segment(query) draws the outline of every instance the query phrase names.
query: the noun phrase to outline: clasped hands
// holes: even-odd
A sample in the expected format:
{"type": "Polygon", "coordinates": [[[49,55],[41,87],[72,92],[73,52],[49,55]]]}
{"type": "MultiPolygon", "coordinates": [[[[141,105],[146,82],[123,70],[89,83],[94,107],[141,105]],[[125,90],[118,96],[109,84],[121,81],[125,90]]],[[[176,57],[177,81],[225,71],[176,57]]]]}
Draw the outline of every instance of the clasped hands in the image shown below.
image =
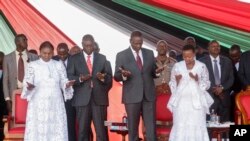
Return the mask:
{"type": "MultiPolygon", "coordinates": [[[[92,78],[93,77],[89,74],[85,75],[81,74],[80,77],[81,82],[86,81],[92,78]]],[[[97,79],[101,80],[99,81],[104,81],[105,79],[106,73],[104,73],[98,72],[96,75],[97,79]]]]}
{"type": "Polygon", "coordinates": [[[126,70],[121,67],[119,67],[119,69],[123,77],[127,77],[131,76],[132,73],[130,71],[126,70]]]}
{"type": "Polygon", "coordinates": [[[157,74],[161,73],[164,69],[165,66],[161,66],[163,67],[158,67],[155,71],[156,75],[157,74]]]}
{"type": "Polygon", "coordinates": [[[212,88],[212,92],[216,95],[221,97],[222,98],[223,97],[222,93],[223,95],[223,88],[220,86],[216,86],[212,88]]]}
{"type": "MultiPolygon", "coordinates": [[[[189,76],[196,81],[198,81],[198,75],[197,74],[195,75],[191,72],[190,71],[189,76]]],[[[175,77],[177,84],[178,85],[182,77],[182,75],[180,73],[179,75],[175,75],[175,77]]]]}

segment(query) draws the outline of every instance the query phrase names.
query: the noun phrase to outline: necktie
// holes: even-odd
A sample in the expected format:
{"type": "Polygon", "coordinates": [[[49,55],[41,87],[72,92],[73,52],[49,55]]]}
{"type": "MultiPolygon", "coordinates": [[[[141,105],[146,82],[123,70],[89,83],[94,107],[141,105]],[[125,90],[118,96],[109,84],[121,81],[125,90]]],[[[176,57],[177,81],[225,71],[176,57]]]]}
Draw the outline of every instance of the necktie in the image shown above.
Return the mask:
{"type": "Polygon", "coordinates": [[[18,80],[21,82],[23,82],[24,74],[24,62],[22,58],[22,54],[20,51],[19,55],[18,64],[18,80]]]}
{"type": "Polygon", "coordinates": [[[142,62],[141,57],[140,57],[138,52],[136,52],[137,56],[136,57],[136,61],[137,65],[141,72],[143,65],[142,67],[142,62]]]}
{"type": "Polygon", "coordinates": [[[220,85],[221,82],[220,81],[219,71],[217,63],[217,60],[213,60],[214,62],[214,73],[215,83],[216,85],[220,85]]]}
{"type": "Polygon", "coordinates": [[[66,63],[66,61],[62,61],[65,68],[67,68],[66,63]]]}
{"type": "MultiPolygon", "coordinates": [[[[92,75],[92,67],[91,58],[90,60],[91,56],[89,54],[87,57],[87,65],[90,75],[92,75]]],[[[93,88],[93,83],[91,79],[91,82],[90,87],[93,88]]]]}
{"type": "Polygon", "coordinates": [[[91,56],[89,54],[87,57],[87,66],[90,74],[92,74],[92,67],[91,58],[90,60],[91,56]]]}

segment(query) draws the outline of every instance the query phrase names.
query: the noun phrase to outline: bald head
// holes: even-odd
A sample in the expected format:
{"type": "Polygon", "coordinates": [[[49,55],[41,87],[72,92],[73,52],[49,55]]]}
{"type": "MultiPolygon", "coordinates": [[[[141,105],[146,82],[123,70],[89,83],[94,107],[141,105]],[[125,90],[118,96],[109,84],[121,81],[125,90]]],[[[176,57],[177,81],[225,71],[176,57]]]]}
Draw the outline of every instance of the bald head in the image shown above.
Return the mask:
{"type": "Polygon", "coordinates": [[[75,46],[71,48],[69,52],[70,55],[74,55],[81,52],[81,48],[79,46],[75,46]]]}

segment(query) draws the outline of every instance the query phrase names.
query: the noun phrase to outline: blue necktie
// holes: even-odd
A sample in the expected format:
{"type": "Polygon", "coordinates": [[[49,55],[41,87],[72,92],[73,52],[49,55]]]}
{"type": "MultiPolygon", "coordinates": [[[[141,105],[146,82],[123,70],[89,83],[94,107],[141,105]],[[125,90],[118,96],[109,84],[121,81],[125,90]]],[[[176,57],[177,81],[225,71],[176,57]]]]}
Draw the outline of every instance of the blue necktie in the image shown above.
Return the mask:
{"type": "Polygon", "coordinates": [[[214,62],[214,73],[215,83],[216,85],[220,85],[221,81],[220,79],[218,65],[217,64],[217,60],[213,60],[214,62]]]}

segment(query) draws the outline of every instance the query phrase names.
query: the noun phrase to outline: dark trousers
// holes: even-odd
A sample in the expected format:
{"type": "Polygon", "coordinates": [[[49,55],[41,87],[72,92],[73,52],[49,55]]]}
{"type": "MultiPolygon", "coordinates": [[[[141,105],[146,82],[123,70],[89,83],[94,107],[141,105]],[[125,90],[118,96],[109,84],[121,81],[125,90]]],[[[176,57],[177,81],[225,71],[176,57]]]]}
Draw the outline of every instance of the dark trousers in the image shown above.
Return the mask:
{"type": "Polygon", "coordinates": [[[96,137],[96,139],[98,141],[108,141],[108,133],[107,128],[108,127],[104,126],[104,121],[107,120],[107,106],[105,105],[97,105],[92,98],[91,99],[88,105],[84,106],[77,106],[76,108],[77,118],[79,126],[79,128],[78,141],[89,141],[90,139],[91,127],[91,123],[92,119],[95,127],[96,137]]]}
{"type": "Polygon", "coordinates": [[[138,129],[139,127],[140,116],[142,113],[142,116],[146,131],[146,140],[149,141],[156,141],[156,128],[155,109],[155,101],[148,101],[144,99],[143,100],[142,102],[129,104],[125,104],[125,108],[127,113],[128,119],[128,127],[129,137],[129,141],[139,141],[138,129]]]}
{"type": "Polygon", "coordinates": [[[3,130],[4,126],[4,124],[2,120],[4,115],[8,115],[8,114],[5,101],[3,94],[1,91],[3,90],[1,88],[0,90],[0,141],[3,140],[4,136],[3,130]]]}
{"type": "Polygon", "coordinates": [[[68,140],[71,141],[76,141],[76,126],[75,128],[76,120],[76,113],[75,108],[71,105],[71,101],[69,100],[65,102],[65,106],[67,117],[68,134],[68,140]]]}
{"type": "Polygon", "coordinates": [[[230,109],[230,120],[231,122],[235,122],[235,116],[236,102],[235,104],[236,95],[239,93],[237,92],[233,92],[230,96],[231,100],[230,109]]]}
{"type": "Polygon", "coordinates": [[[221,122],[230,121],[230,95],[229,93],[225,93],[223,97],[223,98],[218,97],[220,96],[215,96],[213,95],[214,102],[210,108],[210,112],[213,109],[216,111],[214,112],[220,116],[220,120],[221,122]]]}

